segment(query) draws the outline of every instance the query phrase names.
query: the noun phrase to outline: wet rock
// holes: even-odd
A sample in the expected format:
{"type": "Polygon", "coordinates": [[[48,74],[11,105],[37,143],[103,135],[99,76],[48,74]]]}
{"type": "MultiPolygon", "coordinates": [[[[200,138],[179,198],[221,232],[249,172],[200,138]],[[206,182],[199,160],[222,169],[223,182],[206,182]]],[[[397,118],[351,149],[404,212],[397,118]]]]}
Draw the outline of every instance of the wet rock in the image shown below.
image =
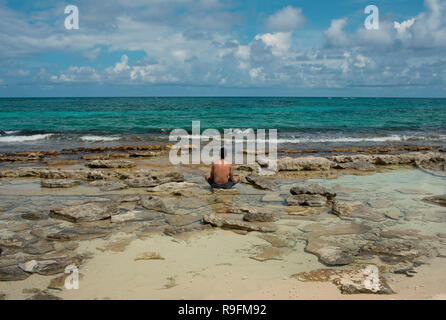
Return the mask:
{"type": "Polygon", "coordinates": [[[34,255],[39,255],[53,251],[54,251],[54,247],[53,244],[45,240],[41,240],[33,243],[27,244],[23,247],[23,252],[34,255]]]}
{"type": "Polygon", "coordinates": [[[272,190],[274,189],[276,185],[275,185],[274,181],[271,180],[257,175],[249,175],[247,176],[246,177],[246,181],[252,185],[256,188],[263,190],[272,190]]]}
{"type": "Polygon", "coordinates": [[[148,196],[142,195],[140,198],[140,202],[141,206],[149,210],[153,210],[169,214],[173,214],[174,210],[166,205],[165,201],[162,198],[154,196],[148,196]]]}
{"type": "Polygon", "coordinates": [[[429,191],[420,189],[399,189],[397,191],[403,194],[420,195],[424,195],[433,194],[429,191]]]}
{"type": "Polygon", "coordinates": [[[64,272],[66,267],[73,264],[77,266],[81,265],[85,258],[82,256],[64,256],[59,258],[44,260],[31,260],[21,264],[19,264],[19,268],[26,272],[31,273],[35,273],[46,276],[51,275],[59,274],[64,272]]]}
{"type": "Polygon", "coordinates": [[[23,280],[29,277],[30,275],[29,273],[25,272],[20,268],[16,265],[12,265],[12,266],[1,267],[0,270],[0,281],[16,281],[23,280]]]}
{"type": "Polygon", "coordinates": [[[46,237],[47,240],[52,241],[68,241],[77,240],[78,238],[79,237],[75,234],[61,231],[62,232],[52,233],[48,234],[46,237]]]}
{"type": "Polygon", "coordinates": [[[133,161],[125,160],[94,160],[87,163],[86,164],[87,167],[92,168],[131,168],[136,166],[136,165],[133,161]]]}
{"type": "Polygon", "coordinates": [[[311,238],[307,241],[307,245],[305,251],[313,254],[317,256],[322,263],[329,266],[333,266],[346,265],[350,264],[354,261],[353,257],[350,252],[346,249],[332,244],[319,238],[311,238]]]}
{"type": "Polygon", "coordinates": [[[166,183],[147,189],[148,192],[156,192],[163,193],[161,192],[176,194],[182,194],[184,191],[184,189],[193,188],[197,187],[197,184],[193,183],[183,182],[168,182],[170,183],[166,183]]]}
{"type": "Polygon", "coordinates": [[[271,232],[275,231],[276,229],[275,227],[268,225],[261,225],[257,223],[247,222],[239,220],[228,218],[221,218],[209,213],[209,215],[203,216],[203,222],[209,224],[214,225],[212,226],[228,229],[233,229],[250,231],[271,232]]]}
{"type": "Polygon", "coordinates": [[[435,212],[431,212],[427,211],[423,216],[423,220],[431,222],[440,223],[446,223],[446,211],[435,212]]]}
{"type": "Polygon", "coordinates": [[[131,195],[123,195],[123,196],[119,198],[119,202],[123,203],[132,202],[139,202],[140,200],[140,195],[138,194],[132,195],[134,194],[129,194],[131,195]]]}
{"type": "Polygon", "coordinates": [[[347,217],[351,215],[354,211],[354,208],[352,204],[348,202],[343,201],[335,200],[332,205],[332,214],[342,217],[347,217]]]}
{"type": "Polygon", "coordinates": [[[272,211],[268,209],[261,207],[234,206],[227,208],[227,212],[238,214],[243,214],[243,220],[248,221],[254,222],[252,221],[265,222],[271,222],[279,220],[279,215],[272,211]]]}
{"type": "Polygon", "coordinates": [[[298,195],[289,195],[286,199],[287,206],[301,206],[320,207],[325,206],[327,202],[327,198],[323,196],[317,194],[313,195],[309,194],[300,194],[298,195]]]}
{"type": "Polygon", "coordinates": [[[137,188],[146,187],[146,188],[153,187],[167,183],[172,182],[184,182],[184,177],[182,173],[176,172],[159,172],[157,173],[151,173],[147,175],[142,177],[130,178],[126,179],[125,181],[129,187],[133,188],[137,188]]]}
{"type": "Polygon", "coordinates": [[[301,281],[329,281],[336,285],[342,294],[358,294],[362,293],[373,294],[390,294],[394,293],[384,277],[378,275],[379,282],[374,285],[366,281],[368,276],[366,269],[343,270],[331,269],[319,269],[308,272],[304,272],[292,275],[291,276],[292,278],[296,278],[301,281]]]}
{"type": "Polygon", "coordinates": [[[338,169],[346,169],[362,171],[374,171],[376,170],[376,166],[372,163],[366,160],[362,159],[358,160],[356,160],[351,162],[343,163],[337,163],[333,165],[333,168],[338,169]]]}
{"type": "Polygon", "coordinates": [[[119,223],[133,221],[144,221],[153,220],[159,217],[160,217],[160,213],[155,211],[145,210],[134,210],[123,213],[111,216],[111,222],[114,223],[119,223]]]}
{"type": "Polygon", "coordinates": [[[289,192],[293,195],[299,195],[303,194],[314,195],[320,195],[325,197],[329,200],[330,200],[336,197],[336,193],[332,191],[317,184],[309,184],[311,185],[303,186],[298,186],[292,187],[289,192]]]}
{"type": "Polygon", "coordinates": [[[106,219],[110,218],[114,214],[118,211],[116,204],[106,203],[89,203],[70,207],[60,208],[55,208],[50,210],[50,216],[53,218],[63,219],[72,222],[79,222],[94,221],[106,219]]]}
{"type": "Polygon", "coordinates": [[[35,213],[26,213],[21,215],[21,218],[27,220],[39,220],[43,218],[43,214],[35,213]]]}
{"type": "Polygon", "coordinates": [[[92,182],[91,181],[90,185],[95,186],[99,186],[102,191],[111,191],[127,189],[128,187],[129,186],[125,183],[121,181],[107,181],[97,180],[92,182]]]}
{"type": "Polygon", "coordinates": [[[280,193],[269,193],[262,197],[262,202],[283,202],[284,200],[280,193]]]}
{"type": "Polygon", "coordinates": [[[168,216],[166,217],[166,221],[171,225],[177,227],[179,227],[191,224],[202,220],[202,216],[180,215],[182,216],[175,215],[177,216],[168,216]]]}
{"type": "Polygon", "coordinates": [[[261,222],[273,222],[279,220],[279,216],[277,214],[263,210],[264,211],[252,211],[247,213],[243,215],[243,220],[251,222],[256,222],[254,221],[261,222]]]}
{"type": "Polygon", "coordinates": [[[388,200],[380,199],[371,199],[367,201],[367,203],[370,207],[378,209],[388,208],[392,206],[392,202],[388,200]]]}
{"type": "Polygon", "coordinates": [[[105,160],[116,159],[129,158],[129,154],[127,153],[89,153],[91,154],[86,154],[80,157],[83,159],[86,160],[105,160]]]}
{"type": "Polygon", "coordinates": [[[293,245],[290,243],[282,239],[277,236],[270,234],[262,234],[258,236],[258,237],[268,242],[274,247],[280,248],[285,247],[290,247],[293,245]]]}
{"type": "Polygon", "coordinates": [[[134,259],[134,261],[149,260],[164,260],[166,259],[159,254],[160,253],[152,252],[147,252],[143,253],[134,259]]]}
{"type": "Polygon", "coordinates": [[[37,293],[30,297],[25,300],[62,300],[62,298],[56,296],[45,291],[43,291],[38,293],[37,293]]]}
{"type": "Polygon", "coordinates": [[[387,263],[394,263],[412,261],[417,258],[421,256],[425,256],[429,253],[424,248],[417,246],[406,240],[405,242],[391,240],[393,241],[381,241],[378,243],[372,243],[361,246],[360,253],[362,255],[374,255],[379,257],[383,261],[387,263]]]}
{"type": "Polygon", "coordinates": [[[155,157],[159,156],[163,154],[161,151],[133,151],[129,153],[129,156],[133,158],[146,158],[155,157]]]}
{"type": "Polygon", "coordinates": [[[75,180],[59,179],[50,179],[46,180],[41,180],[41,187],[48,188],[69,188],[74,187],[80,184],[80,182],[75,180]]]}
{"type": "Polygon", "coordinates": [[[255,260],[262,262],[269,260],[282,260],[283,253],[284,253],[282,249],[274,248],[268,247],[270,248],[265,248],[262,252],[254,256],[249,257],[252,259],[255,260]]]}
{"type": "Polygon", "coordinates": [[[354,206],[354,211],[350,214],[349,218],[359,218],[372,221],[377,222],[385,220],[385,218],[383,214],[382,213],[373,211],[371,208],[359,202],[351,204],[354,206]]]}
{"type": "Polygon", "coordinates": [[[404,214],[397,208],[393,208],[395,207],[388,209],[384,211],[384,215],[388,218],[395,220],[396,220],[400,219],[404,217],[404,214]]]}
{"type": "Polygon", "coordinates": [[[332,165],[332,161],[325,158],[309,156],[310,157],[301,157],[297,158],[287,157],[282,157],[278,159],[277,163],[279,171],[301,171],[305,170],[314,171],[329,171],[332,165]]]}
{"type": "Polygon", "coordinates": [[[446,195],[436,195],[438,196],[427,197],[423,198],[423,201],[430,202],[441,206],[445,206],[446,208],[446,195]]]}
{"type": "Polygon", "coordinates": [[[446,161],[443,159],[427,159],[429,160],[424,160],[416,161],[416,166],[421,169],[427,170],[438,171],[446,171],[446,161]]]}
{"type": "Polygon", "coordinates": [[[171,236],[175,236],[184,233],[204,230],[210,226],[208,225],[204,225],[196,223],[193,223],[188,225],[182,226],[168,226],[164,227],[163,233],[166,235],[171,236]]]}

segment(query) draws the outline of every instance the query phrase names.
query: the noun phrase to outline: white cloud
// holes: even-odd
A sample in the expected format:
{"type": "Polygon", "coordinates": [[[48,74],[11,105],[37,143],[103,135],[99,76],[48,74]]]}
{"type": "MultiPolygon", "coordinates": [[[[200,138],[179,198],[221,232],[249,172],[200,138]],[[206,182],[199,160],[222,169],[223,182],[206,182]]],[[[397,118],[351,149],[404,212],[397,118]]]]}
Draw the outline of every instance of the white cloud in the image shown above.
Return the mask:
{"type": "Polygon", "coordinates": [[[327,39],[329,45],[338,46],[343,46],[348,44],[349,40],[347,35],[344,31],[343,29],[346,25],[347,24],[347,20],[346,18],[342,18],[340,19],[335,19],[331,20],[331,22],[330,26],[324,33],[327,39]]]}
{"type": "Polygon", "coordinates": [[[267,18],[265,24],[267,29],[274,32],[289,32],[294,30],[302,25],[306,20],[302,13],[302,9],[298,8],[295,8],[291,6],[288,6],[283,8],[267,18]]]}
{"type": "Polygon", "coordinates": [[[254,39],[256,40],[260,40],[268,46],[272,47],[272,53],[276,55],[280,55],[285,51],[286,51],[290,48],[291,38],[291,33],[289,32],[278,32],[276,33],[268,33],[256,35],[254,39]]]}

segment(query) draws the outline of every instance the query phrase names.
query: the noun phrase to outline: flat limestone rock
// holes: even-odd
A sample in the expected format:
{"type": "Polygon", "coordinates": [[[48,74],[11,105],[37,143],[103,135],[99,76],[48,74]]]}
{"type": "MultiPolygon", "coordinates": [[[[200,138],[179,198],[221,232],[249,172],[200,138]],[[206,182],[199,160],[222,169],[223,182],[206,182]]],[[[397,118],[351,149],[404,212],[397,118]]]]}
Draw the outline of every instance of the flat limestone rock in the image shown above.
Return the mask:
{"type": "Polygon", "coordinates": [[[269,248],[266,248],[260,253],[254,256],[249,257],[254,260],[256,260],[262,262],[269,260],[282,260],[283,252],[281,249],[268,247],[269,248]]]}
{"type": "Polygon", "coordinates": [[[48,241],[44,240],[40,240],[40,241],[25,245],[23,249],[23,252],[28,253],[26,254],[38,255],[54,251],[54,247],[52,243],[48,241]]]}
{"type": "Polygon", "coordinates": [[[283,202],[284,200],[280,193],[268,193],[262,198],[262,202],[283,202]]]}
{"type": "Polygon", "coordinates": [[[159,254],[160,253],[152,252],[147,252],[143,253],[134,259],[134,261],[149,260],[164,260],[166,259],[159,254]]]}
{"type": "Polygon", "coordinates": [[[293,195],[299,195],[303,194],[312,195],[318,195],[323,196],[330,200],[336,197],[336,193],[331,190],[328,189],[317,184],[309,184],[311,185],[303,186],[298,186],[292,187],[289,192],[293,195]]]}
{"type": "Polygon", "coordinates": [[[86,164],[87,167],[92,168],[131,168],[136,166],[136,165],[133,161],[125,160],[94,160],[87,163],[86,164]]]}
{"type": "Polygon", "coordinates": [[[279,220],[279,216],[277,214],[270,212],[263,211],[259,212],[251,211],[252,212],[245,213],[243,217],[243,220],[251,222],[256,222],[254,221],[263,222],[273,222],[279,220]]]}
{"type": "Polygon", "coordinates": [[[277,166],[279,171],[301,171],[305,170],[312,171],[326,171],[330,170],[333,162],[325,158],[321,157],[307,156],[309,157],[300,157],[296,158],[288,157],[282,157],[277,160],[277,166]]]}
{"type": "Polygon", "coordinates": [[[177,215],[173,216],[166,216],[166,221],[171,225],[176,227],[180,227],[194,223],[202,220],[201,216],[181,215],[177,215]]]}
{"type": "Polygon", "coordinates": [[[113,214],[117,213],[118,209],[115,204],[103,203],[89,203],[70,207],[60,208],[55,208],[50,210],[50,216],[53,218],[57,218],[67,220],[71,222],[78,222],[95,221],[102,220],[110,218],[113,214]]]}
{"type": "Polygon", "coordinates": [[[210,224],[216,227],[227,229],[234,229],[250,231],[271,232],[277,231],[275,227],[268,225],[261,225],[257,223],[248,222],[227,218],[221,218],[216,216],[212,214],[203,216],[203,223],[210,224]]]}
{"type": "Polygon", "coordinates": [[[427,197],[423,198],[423,201],[429,202],[442,206],[446,207],[446,195],[436,195],[438,196],[427,197]]]}
{"type": "Polygon", "coordinates": [[[16,265],[12,265],[12,266],[1,267],[0,270],[0,281],[16,281],[23,280],[29,277],[31,275],[30,274],[24,271],[16,265]]]}
{"type": "Polygon", "coordinates": [[[388,218],[394,220],[398,220],[404,217],[404,214],[397,208],[391,208],[389,209],[384,211],[384,215],[388,218]]]}
{"type": "Polygon", "coordinates": [[[120,223],[134,221],[146,221],[153,220],[156,218],[160,217],[160,213],[152,210],[132,210],[127,212],[111,216],[111,222],[114,223],[120,223]]]}
{"type": "Polygon", "coordinates": [[[288,247],[290,246],[289,242],[286,241],[274,235],[270,234],[262,234],[258,236],[258,237],[270,243],[272,246],[277,248],[288,247]]]}
{"type": "Polygon", "coordinates": [[[336,285],[342,294],[393,294],[394,292],[387,282],[385,278],[378,274],[378,280],[376,284],[366,281],[370,270],[365,273],[366,269],[342,270],[332,269],[319,269],[308,272],[304,272],[292,275],[290,276],[304,282],[311,281],[320,281],[331,282],[336,285]]]}
{"type": "Polygon", "coordinates": [[[346,265],[350,264],[354,261],[353,257],[350,252],[346,249],[322,240],[318,238],[311,238],[307,240],[307,245],[305,251],[313,254],[317,256],[322,263],[329,266],[335,266],[346,265]]]}
{"type": "Polygon", "coordinates": [[[149,188],[158,186],[166,183],[173,182],[184,182],[184,175],[179,172],[173,171],[171,172],[147,172],[139,174],[135,177],[128,177],[125,181],[129,187],[134,188],[143,188],[141,187],[149,188]]]}
{"type": "Polygon", "coordinates": [[[47,240],[52,241],[61,241],[65,242],[66,241],[70,241],[78,239],[78,237],[77,235],[72,233],[68,233],[61,231],[62,232],[52,233],[48,234],[46,237],[47,240]]]}
{"type": "Polygon", "coordinates": [[[420,189],[399,189],[397,191],[403,194],[418,195],[426,195],[433,194],[429,191],[420,189]]]}
{"type": "Polygon", "coordinates": [[[21,218],[27,220],[38,220],[43,219],[43,215],[39,213],[26,213],[21,215],[21,218]]]}
{"type": "Polygon", "coordinates": [[[333,167],[333,168],[338,169],[346,169],[362,171],[374,171],[376,170],[376,166],[372,163],[364,159],[360,159],[351,162],[343,163],[336,163],[333,167]]]}
{"type": "Polygon", "coordinates": [[[45,180],[41,180],[41,187],[48,188],[69,188],[77,186],[80,184],[80,181],[75,180],[63,179],[49,179],[45,180]]]}
{"type": "Polygon", "coordinates": [[[150,188],[147,189],[148,192],[158,192],[162,193],[162,192],[175,194],[176,193],[181,193],[185,190],[183,189],[193,188],[197,187],[197,184],[193,183],[183,182],[169,182],[150,188]]]}
{"type": "Polygon", "coordinates": [[[41,291],[43,292],[39,292],[28,298],[25,300],[62,300],[62,298],[56,296],[45,291],[41,291]]]}
{"type": "Polygon", "coordinates": [[[304,206],[317,207],[321,207],[325,206],[327,202],[327,198],[323,196],[316,194],[299,194],[295,195],[289,195],[286,199],[287,206],[304,206]]]}
{"type": "Polygon", "coordinates": [[[255,188],[263,190],[273,190],[276,186],[275,182],[270,179],[268,179],[264,177],[256,175],[249,175],[247,176],[246,177],[246,181],[255,187],[255,188]]]}
{"type": "Polygon", "coordinates": [[[174,210],[166,204],[165,200],[163,198],[155,196],[151,196],[141,195],[140,199],[140,203],[142,207],[149,210],[153,210],[169,214],[173,214],[174,210]]]}
{"type": "Polygon", "coordinates": [[[351,203],[343,201],[335,200],[332,205],[332,214],[342,217],[347,217],[351,215],[354,211],[354,207],[351,203]]]}

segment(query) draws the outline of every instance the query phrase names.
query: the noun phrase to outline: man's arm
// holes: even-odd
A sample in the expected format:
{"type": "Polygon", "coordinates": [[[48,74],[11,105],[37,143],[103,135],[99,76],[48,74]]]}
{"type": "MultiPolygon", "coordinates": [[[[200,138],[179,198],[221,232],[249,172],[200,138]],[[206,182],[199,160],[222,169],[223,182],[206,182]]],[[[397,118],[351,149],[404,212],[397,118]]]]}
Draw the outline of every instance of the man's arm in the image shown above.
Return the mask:
{"type": "Polygon", "coordinates": [[[230,170],[229,177],[230,175],[230,180],[234,181],[233,170],[232,163],[230,166],[230,170]]]}
{"type": "Polygon", "coordinates": [[[214,179],[214,163],[212,163],[211,168],[210,178],[213,179],[214,179]]]}

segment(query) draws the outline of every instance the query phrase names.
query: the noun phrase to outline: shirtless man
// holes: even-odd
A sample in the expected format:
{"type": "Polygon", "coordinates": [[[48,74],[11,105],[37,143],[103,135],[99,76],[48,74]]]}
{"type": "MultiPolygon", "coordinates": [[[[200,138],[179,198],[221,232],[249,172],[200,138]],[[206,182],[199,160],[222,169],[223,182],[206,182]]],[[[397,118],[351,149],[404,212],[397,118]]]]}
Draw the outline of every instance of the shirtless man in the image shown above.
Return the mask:
{"type": "Polygon", "coordinates": [[[212,166],[210,175],[206,175],[206,181],[210,184],[212,188],[216,188],[229,189],[240,181],[240,177],[234,177],[233,174],[232,164],[225,161],[225,152],[224,148],[221,148],[220,155],[221,159],[213,163],[212,166]]]}

